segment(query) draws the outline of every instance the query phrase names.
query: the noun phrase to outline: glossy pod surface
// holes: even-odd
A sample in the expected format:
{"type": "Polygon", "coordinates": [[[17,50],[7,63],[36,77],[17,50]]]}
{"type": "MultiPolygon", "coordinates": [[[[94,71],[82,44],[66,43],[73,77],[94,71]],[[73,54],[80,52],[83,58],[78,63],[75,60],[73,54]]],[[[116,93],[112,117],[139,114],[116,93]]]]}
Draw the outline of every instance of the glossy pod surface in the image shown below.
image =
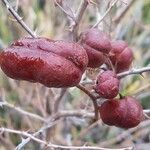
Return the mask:
{"type": "Polygon", "coordinates": [[[105,124],[112,126],[117,126],[123,128],[132,128],[136,126],[142,121],[143,117],[143,110],[141,104],[135,98],[131,97],[128,96],[120,100],[116,99],[112,99],[105,102],[101,105],[99,109],[101,118],[105,124]]]}
{"type": "Polygon", "coordinates": [[[95,68],[96,68],[102,65],[105,61],[105,59],[104,54],[108,54],[111,49],[111,47],[110,40],[107,35],[98,29],[96,28],[92,28],[82,33],[81,34],[80,39],[81,37],[81,43],[86,51],[87,51],[88,56],[89,60],[88,67],[95,68]]]}
{"type": "Polygon", "coordinates": [[[119,82],[120,84],[118,77],[117,79],[117,75],[114,73],[112,72],[114,71],[104,71],[104,72],[99,75],[98,75],[95,87],[95,91],[103,98],[105,98],[109,99],[113,98],[117,96],[119,91],[119,82]]]}
{"type": "Polygon", "coordinates": [[[119,41],[112,41],[111,44],[112,49],[111,50],[109,54],[110,58],[111,61],[114,66],[115,69],[117,73],[122,72],[128,70],[133,60],[133,53],[131,49],[130,49],[125,41],[117,40],[119,41]]]}
{"type": "Polygon", "coordinates": [[[88,62],[88,58],[85,50],[79,45],[75,43],[72,43],[64,41],[55,41],[45,38],[35,38],[37,39],[29,38],[26,38],[19,40],[14,43],[3,51],[0,56],[0,64],[2,69],[6,75],[14,79],[21,80],[25,80],[33,82],[38,82],[43,84],[48,87],[69,87],[77,85],[79,83],[83,73],[85,70],[88,62]]]}
{"type": "Polygon", "coordinates": [[[105,61],[105,56],[103,55],[104,54],[96,50],[85,44],[83,44],[83,46],[87,53],[89,60],[88,67],[93,68],[97,68],[102,65],[105,61]]]}

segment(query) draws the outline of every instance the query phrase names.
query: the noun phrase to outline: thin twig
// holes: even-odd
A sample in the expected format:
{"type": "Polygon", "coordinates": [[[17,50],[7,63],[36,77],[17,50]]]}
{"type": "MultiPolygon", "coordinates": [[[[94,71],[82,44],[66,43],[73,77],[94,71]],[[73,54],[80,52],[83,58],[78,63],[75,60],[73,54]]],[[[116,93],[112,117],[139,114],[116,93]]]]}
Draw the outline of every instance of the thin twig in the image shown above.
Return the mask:
{"type": "Polygon", "coordinates": [[[82,85],[80,84],[79,83],[76,87],[78,88],[88,95],[91,99],[95,100],[96,97],[87,89],[82,85]]]}
{"type": "MultiPolygon", "coordinates": [[[[150,70],[150,66],[148,66],[146,67],[139,68],[137,69],[133,68],[127,71],[121,72],[123,73],[119,73],[117,74],[118,78],[123,78],[129,75],[141,74],[145,72],[149,72],[150,70]]],[[[83,85],[86,84],[94,84],[94,81],[83,81],[83,85]]]]}
{"type": "Polygon", "coordinates": [[[86,136],[84,135],[87,135],[89,131],[99,124],[100,122],[100,120],[99,120],[95,122],[90,125],[81,131],[80,133],[75,139],[73,143],[77,143],[76,142],[84,137],[86,136]]]}
{"type": "Polygon", "coordinates": [[[61,111],[53,115],[53,116],[48,119],[51,120],[56,120],[63,117],[74,117],[89,118],[93,118],[94,117],[94,113],[90,113],[86,111],[80,110],[69,110],[65,111],[61,111]]]}
{"type": "Polygon", "coordinates": [[[88,90],[83,86],[80,84],[76,86],[78,88],[88,95],[91,99],[93,103],[94,107],[95,115],[95,120],[98,120],[98,105],[96,100],[97,98],[88,90]]]}
{"type": "Polygon", "coordinates": [[[144,128],[150,125],[150,120],[148,120],[141,122],[141,124],[138,124],[140,125],[134,128],[129,129],[123,132],[115,137],[112,138],[112,139],[99,143],[100,146],[105,146],[109,145],[110,146],[116,144],[114,143],[118,143],[122,141],[127,138],[127,137],[133,133],[134,133],[141,128],[144,128]]]}
{"type": "MultiPolygon", "coordinates": [[[[42,133],[46,130],[50,128],[56,124],[58,120],[59,119],[65,117],[65,118],[68,117],[73,117],[88,118],[92,118],[94,117],[94,113],[90,113],[86,111],[82,110],[68,110],[64,111],[61,111],[55,114],[48,119],[48,121],[46,121],[47,123],[48,124],[42,127],[36,132],[32,135],[35,136],[37,136],[42,133]]],[[[16,148],[16,150],[21,150],[21,148],[23,148],[29,141],[30,143],[31,138],[29,137],[27,138],[22,140],[22,141],[16,148]]],[[[150,110],[142,110],[146,113],[149,113],[150,111],[150,110]]],[[[98,122],[94,123],[95,124],[98,122]]]]}
{"type": "Polygon", "coordinates": [[[108,14],[116,3],[117,3],[118,0],[115,0],[112,4],[111,3],[109,7],[100,19],[101,20],[97,20],[99,21],[94,25],[93,25],[92,29],[93,28],[99,27],[98,26],[108,14]]]}
{"type": "Polygon", "coordinates": [[[23,115],[27,116],[31,118],[33,118],[40,121],[45,122],[46,122],[46,120],[40,116],[39,115],[28,112],[19,107],[17,107],[5,101],[1,101],[3,102],[0,101],[0,105],[2,108],[4,106],[14,110],[18,112],[23,115]]]}
{"type": "MultiPolygon", "coordinates": [[[[48,125],[41,127],[41,129],[35,133],[34,132],[33,136],[37,136],[42,133],[46,130],[48,129],[57,123],[57,120],[64,117],[77,117],[88,118],[92,118],[94,117],[94,113],[90,113],[85,111],[80,110],[72,111],[74,110],[68,111],[69,110],[65,111],[62,111],[58,112],[52,116],[47,120],[47,123],[48,125]]],[[[21,148],[23,148],[29,141],[30,143],[31,138],[27,137],[29,138],[23,139],[23,140],[16,148],[16,150],[21,150],[21,148]]]]}
{"type": "Polygon", "coordinates": [[[65,14],[75,22],[76,22],[74,14],[72,12],[72,15],[68,13],[70,12],[67,11],[55,0],[55,2],[54,2],[65,14]]]}
{"type": "Polygon", "coordinates": [[[72,26],[71,31],[73,37],[73,40],[76,41],[77,37],[78,28],[81,20],[86,9],[89,3],[87,0],[82,0],[78,9],[75,16],[75,23],[71,23],[71,28],[72,26]]]}
{"type": "Polygon", "coordinates": [[[123,19],[126,14],[131,7],[135,1],[136,0],[131,0],[130,2],[120,14],[113,19],[113,22],[116,24],[120,24],[118,23],[122,20],[120,19],[123,19]]]}
{"type": "Polygon", "coordinates": [[[79,24],[87,7],[89,3],[88,2],[87,0],[82,0],[80,5],[78,9],[75,17],[76,23],[77,24],[79,24]]]}
{"type": "MultiPolygon", "coordinates": [[[[0,128],[0,130],[2,133],[5,132],[11,133],[27,137],[35,141],[36,142],[37,142],[46,146],[47,147],[49,147],[57,149],[59,148],[60,149],[74,149],[74,150],[78,149],[83,150],[96,150],[94,149],[101,150],[112,150],[112,149],[96,147],[92,146],[66,146],[58,145],[50,143],[47,142],[35,137],[32,135],[24,131],[20,131],[12,129],[6,128],[0,128]]],[[[127,148],[114,149],[117,150],[130,150],[134,148],[132,147],[125,147],[127,148]]]]}
{"type": "MultiPolygon", "coordinates": [[[[46,125],[42,126],[39,130],[32,135],[34,137],[35,137],[41,134],[46,130],[50,128],[56,124],[57,123],[59,122],[57,121],[53,122],[47,124],[49,125],[46,125]]],[[[33,140],[29,137],[27,137],[27,138],[22,140],[22,142],[14,149],[16,150],[20,150],[29,142],[31,141],[29,140],[33,140]]]]}
{"type": "Polygon", "coordinates": [[[120,78],[122,78],[129,75],[136,74],[142,74],[142,73],[150,71],[150,66],[146,66],[148,67],[138,68],[140,69],[134,69],[134,68],[128,71],[123,72],[116,75],[120,78]]]}
{"type": "Polygon", "coordinates": [[[58,111],[59,107],[59,105],[61,101],[67,90],[67,88],[62,88],[60,94],[56,99],[54,105],[54,112],[56,113],[58,111]]]}
{"type": "Polygon", "coordinates": [[[8,1],[6,0],[2,0],[2,1],[5,5],[9,11],[14,17],[21,26],[33,37],[36,38],[35,32],[34,34],[33,31],[29,28],[18,14],[12,7],[8,1]]]}
{"type": "Polygon", "coordinates": [[[143,110],[145,114],[146,112],[147,114],[150,113],[150,109],[147,110],[148,109],[143,110]]]}
{"type": "Polygon", "coordinates": [[[145,118],[145,119],[149,119],[150,121],[150,116],[148,115],[144,112],[143,114],[145,118]]]}

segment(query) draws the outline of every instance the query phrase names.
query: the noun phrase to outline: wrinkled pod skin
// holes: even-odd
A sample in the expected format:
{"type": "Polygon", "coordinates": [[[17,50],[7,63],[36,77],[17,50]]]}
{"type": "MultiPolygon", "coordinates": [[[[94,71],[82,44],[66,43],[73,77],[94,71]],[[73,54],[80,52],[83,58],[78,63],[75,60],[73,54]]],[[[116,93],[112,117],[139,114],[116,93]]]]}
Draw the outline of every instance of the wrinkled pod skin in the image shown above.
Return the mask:
{"type": "Polygon", "coordinates": [[[88,62],[88,58],[85,50],[79,45],[75,43],[72,43],[64,41],[55,41],[45,38],[25,38],[15,42],[9,47],[4,50],[0,55],[0,65],[5,74],[11,78],[18,80],[25,80],[33,82],[38,82],[48,87],[71,87],[77,85],[80,81],[81,77],[87,66],[88,62]]]}
{"type": "Polygon", "coordinates": [[[128,45],[125,41],[119,40],[117,41],[111,41],[111,48],[112,46],[110,53],[109,52],[109,57],[117,73],[119,73],[125,71],[129,69],[131,64],[133,60],[133,54],[132,50],[128,47],[128,45]]]}
{"type": "Polygon", "coordinates": [[[118,79],[116,74],[112,71],[108,71],[110,70],[106,71],[105,71],[97,76],[96,84],[94,88],[96,92],[97,93],[103,98],[109,99],[113,98],[117,96],[119,92],[119,86],[120,82],[119,79],[118,79]]]}
{"type": "Polygon", "coordinates": [[[80,41],[82,45],[87,52],[87,53],[89,60],[88,67],[95,68],[99,67],[100,66],[105,62],[105,58],[104,54],[108,54],[111,49],[110,39],[109,39],[107,35],[98,29],[96,28],[91,28],[86,31],[82,33],[81,33],[80,37],[80,41]]]}
{"type": "Polygon", "coordinates": [[[102,121],[106,124],[111,126],[115,126],[123,128],[132,128],[137,126],[143,119],[144,118],[143,111],[141,104],[139,103],[137,99],[127,96],[129,97],[123,97],[125,98],[118,100],[120,99],[114,99],[108,100],[102,104],[99,108],[99,110],[102,121]]]}

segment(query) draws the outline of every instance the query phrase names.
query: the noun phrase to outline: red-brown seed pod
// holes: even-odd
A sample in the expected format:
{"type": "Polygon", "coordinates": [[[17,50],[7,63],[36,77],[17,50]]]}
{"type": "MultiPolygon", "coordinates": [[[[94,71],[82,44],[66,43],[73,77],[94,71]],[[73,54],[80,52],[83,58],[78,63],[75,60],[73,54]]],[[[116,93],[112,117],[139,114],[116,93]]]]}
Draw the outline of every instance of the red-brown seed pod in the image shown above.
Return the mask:
{"type": "Polygon", "coordinates": [[[103,55],[104,54],[92,48],[85,44],[83,44],[83,46],[87,53],[89,61],[88,66],[88,67],[93,68],[97,68],[102,65],[105,61],[105,56],[103,55]]]}
{"type": "Polygon", "coordinates": [[[132,128],[137,126],[142,120],[144,115],[143,114],[143,110],[141,105],[138,101],[137,99],[128,96],[121,99],[122,100],[116,99],[108,100],[102,104],[99,108],[101,118],[104,123],[111,126],[115,126],[123,128],[132,128]]]}
{"type": "Polygon", "coordinates": [[[99,75],[98,75],[95,88],[94,88],[97,93],[103,98],[105,98],[109,99],[113,98],[117,96],[119,92],[119,79],[118,79],[116,74],[114,72],[110,71],[104,71],[104,72],[99,75]]]}
{"type": "Polygon", "coordinates": [[[125,41],[117,40],[119,41],[112,41],[111,44],[112,49],[111,50],[109,54],[110,59],[112,63],[113,64],[115,69],[117,73],[122,72],[128,70],[133,60],[133,53],[131,49],[130,49],[125,41]]]}
{"type": "Polygon", "coordinates": [[[26,38],[19,40],[14,43],[9,47],[4,50],[0,55],[0,65],[5,74],[11,78],[19,80],[25,80],[33,82],[38,82],[43,84],[48,87],[69,87],[77,85],[79,83],[83,73],[85,70],[88,63],[88,58],[85,50],[79,45],[75,43],[72,43],[64,41],[56,41],[50,40],[46,38],[26,38]]]}
{"type": "Polygon", "coordinates": [[[81,37],[81,43],[86,51],[87,51],[88,56],[89,60],[89,62],[88,67],[95,68],[99,67],[100,66],[105,62],[105,58],[103,54],[103,53],[108,54],[111,49],[110,39],[109,39],[107,35],[98,29],[96,28],[92,28],[82,33],[81,34],[80,39],[81,37]]]}

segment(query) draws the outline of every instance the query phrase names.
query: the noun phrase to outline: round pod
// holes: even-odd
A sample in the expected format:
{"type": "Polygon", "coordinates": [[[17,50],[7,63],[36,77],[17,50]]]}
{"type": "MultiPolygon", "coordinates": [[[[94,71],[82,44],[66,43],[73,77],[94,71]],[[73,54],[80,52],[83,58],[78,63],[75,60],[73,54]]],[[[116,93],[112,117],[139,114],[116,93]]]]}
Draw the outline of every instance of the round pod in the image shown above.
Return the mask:
{"type": "Polygon", "coordinates": [[[100,115],[103,122],[108,125],[113,126],[115,126],[123,128],[131,128],[135,127],[142,121],[143,117],[143,110],[141,105],[138,101],[137,99],[127,96],[129,97],[124,97],[124,98],[120,100],[121,99],[114,99],[108,100],[102,104],[99,108],[100,115]]]}
{"type": "Polygon", "coordinates": [[[119,92],[119,82],[120,84],[118,77],[117,79],[117,75],[112,71],[105,71],[99,75],[98,76],[96,82],[95,88],[94,88],[97,93],[103,98],[109,99],[113,98],[117,96],[119,92]]]}
{"type": "Polygon", "coordinates": [[[129,69],[131,64],[133,60],[133,54],[132,50],[128,47],[128,45],[125,41],[119,40],[117,41],[112,41],[111,44],[111,48],[112,46],[110,53],[109,52],[109,57],[117,73],[125,71],[129,69]]]}
{"type": "Polygon", "coordinates": [[[82,45],[87,52],[89,60],[88,67],[95,68],[99,67],[100,66],[105,62],[105,58],[104,54],[108,54],[111,49],[110,39],[109,39],[107,35],[98,29],[96,28],[92,28],[82,33],[81,34],[80,39],[82,40],[80,40],[82,45]]]}

